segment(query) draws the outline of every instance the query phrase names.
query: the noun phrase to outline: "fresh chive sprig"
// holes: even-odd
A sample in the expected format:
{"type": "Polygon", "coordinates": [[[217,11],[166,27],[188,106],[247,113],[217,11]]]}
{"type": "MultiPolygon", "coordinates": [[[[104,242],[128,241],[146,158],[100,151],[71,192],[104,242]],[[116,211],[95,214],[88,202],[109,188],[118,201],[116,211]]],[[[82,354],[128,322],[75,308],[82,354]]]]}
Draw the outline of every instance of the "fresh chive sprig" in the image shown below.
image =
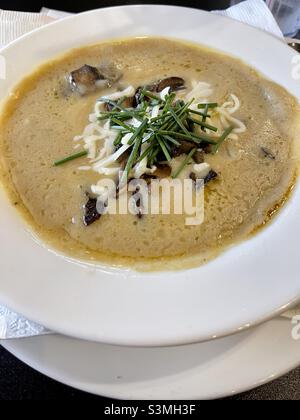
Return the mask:
{"type": "Polygon", "coordinates": [[[177,178],[183,170],[189,163],[190,159],[192,158],[195,153],[197,149],[195,148],[193,148],[186,157],[177,169],[172,176],[172,178],[177,178]]]}
{"type": "MultiPolygon", "coordinates": [[[[215,154],[232,131],[233,127],[226,129],[219,137],[210,135],[208,131],[217,133],[219,129],[206,121],[211,118],[210,111],[218,107],[218,103],[209,103],[199,104],[191,109],[194,99],[187,102],[176,100],[176,93],[171,93],[163,99],[144,88],[140,92],[140,104],[135,108],[124,106],[126,97],[116,102],[103,97],[98,100],[108,105],[108,110],[101,112],[98,121],[109,121],[111,129],[117,132],[113,147],[119,148],[125,135],[130,133],[131,137],[128,142],[130,154],[127,158],[124,172],[121,183],[128,179],[135,164],[145,159],[149,168],[163,161],[170,162],[175,155],[174,151],[179,151],[183,142],[188,142],[192,145],[192,149],[172,176],[177,177],[191,160],[195,152],[200,148],[206,145],[210,145],[210,152],[215,154]],[[159,106],[159,115],[151,119],[151,112],[154,106],[159,106]],[[139,127],[130,120],[134,119],[140,121],[139,127]],[[195,130],[198,125],[202,130],[195,130]]],[[[83,151],[54,162],[54,166],[58,166],[78,158],[89,155],[87,151],[83,151]]]]}
{"type": "Polygon", "coordinates": [[[88,152],[86,151],[82,151],[68,156],[62,159],[58,160],[57,159],[54,163],[54,166],[58,166],[62,165],[66,163],[74,160],[88,155],[88,152]]]}

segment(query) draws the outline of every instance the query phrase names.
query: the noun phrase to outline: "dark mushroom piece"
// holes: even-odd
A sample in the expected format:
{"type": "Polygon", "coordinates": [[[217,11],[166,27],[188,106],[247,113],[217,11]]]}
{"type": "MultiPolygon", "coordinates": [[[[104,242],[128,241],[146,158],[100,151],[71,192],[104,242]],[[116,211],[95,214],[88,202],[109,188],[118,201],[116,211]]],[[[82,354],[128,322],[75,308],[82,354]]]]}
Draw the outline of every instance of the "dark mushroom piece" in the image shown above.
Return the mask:
{"type": "Polygon", "coordinates": [[[261,147],[261,151],[263,155],[263,157],[267,158],[271,160],[275,160],[275,157],[273,153],[268,149],[264,147],[261,147]]]}
{"type": "Polygon", "coordinates": [[[162,92],[165,88],[170,87],[170,92],[172,92],[180,90],[185,88],[185,80],[179,77],[169,77],[156,82],[155,87],[155,91],[158,92],[162,92]]]}
{"type": "MultiPolygon", "coordinates": [[[[135,215],[140,219],[142,218],[144,214],[143,199],[143,195],[141,192],[141,188],[139,184],[136,187],[135,191],[132,192],[132,197],[134,198],[135,204],[135,215]]],[[[132,180],[135,184],[138,183],[138,179],[133,179],[135,180],[132,180]]]]}
{"type": "MultiPolygon", "coordinates": [[[[177,90],[184,89],[185,87],[185,80],[179,77],[169,77],[164,79],[163,79],[142,87],[138,87],[135,94],[136,106],[140,103],[141,103],[141,93],[143,89],[147,90],[147,91],[159,93],[165,89],[166,87],[170,87],[170,92],[179,91],[177,90]]],[[[149,98],[144,98],[145,100],[149,100],[149,98]]]]}
{"type": "Polygon", "coordinates": [[[122,106],[125,108],[134,108],[138,105],[137,104],[135,96],[131,97],[126,97],[122,103],[122,106]]]}
{"type": "Polygon", "coordinates": [[[165,178],[170,176],[172,171],[170,166],[166,164],[157,164],[157,168],[153,175],[159,178],[165,178]]]}
{"type": "Polygon", "coordinates": [[[140,220],[143,216],[143,211],[142,202],[142,198],[138,191],[139,191],[138,189],[132,194],[135,195],[139,195],[139,196],[136,200],[135,204],[137,212],[136,211],[136,215],[140,220]]]}
{"type": "MultiPolygon", "coordinates": [[[[135,99],[135,104],[136,104],[135,106],[139,105],[142,101],[142,93],[143,87],[138,87],[136,90],[134,97],[135,99]]],[[[148,98],[144,98],[147,100],[148,100],[148,98]]]]}
{"type": "Polygon", "coordinates": [[[205,154],[209,154],[213,152],[212,151],[213,149],[211,144],[206,144],[202,143],[201,146],[201,147],[203,150],[205,154]]]}
{"type": "MultiPolygon", "coordinates": [[[[181,141],[181,142],[180,146],[173,148],[172,153],[172,157],[177,157],[183,154],[187,154],[191,152],[191,150],[195,148],[195,144],[191,142],[185,141],[181,141]]],[[[194,154],[193,156],[193,160],[198,164],[204,162],[204,152],[202,149],[198,149],[194,154]]]]}
{"type": "Polygon", "coordinates": [[[159,178],[156,175],[152,174],[143,174],[141,177],[141,179],[145,180],[148,186],[150,185],[152,180],[155,180],[159,178]]]}
{"type": "Polygon", "coordinates": [[[92,197],[88,196],[88,200],[84,207],[85,213],[83,219],[85,226],[89,226],[95,222],[100,219],[101,215],[98,211],[97,208],[97,199],[92,197]]]}
{"type": "Polygon", "coordinates": [[[114,106],[110,103],[104,103],[104,111],[109,112],[111,112],[114,108],[114,106]]]}
{"type": "Polygon", "coordinates": [[[86,64],[80,68],[71,72],[69,76],[69,83],[72,90],[84,95],[97,89],[101,87],[109,87],[113,83],[120,79],[122,75],[118,69],[112,64],[102,64],[99,68],[91,66],[86,64]]]}
{"type": "MultiPolygon", "coordinates": [[[[123,108],[134,108],[138,105],[136,103],[135,97],[126,97],[121,104],[123,108]]],[[[113,104],[109,103],[105,103],[104,106],[104,110],[110,112],[114,110],[115,108],[113,104]]],[[[118,112],[118,109],[117,110],[118,112]]]]}
{"type": "Polygon", "coordinates": [[[196,164],[200,164],[204,162],[204,151],[201,149],[199,149],[194,153],[193,158],[196,164]]]}
{"type": "Polygon", "coordinates": [[[215,170],[210,170],[208,174],[204,179],[204,185],[208,184],[211,181],[217,178],[218,176],[217,172],[213,171],[215,170]]]}
{"type": "MultiPolygon", "coordinates": [[[[218,176],[218,175],[214,170],[210,170],[208,174],[203,180],[205,185],[211,181],[217,178],[218,176]]],[[[194,172],[192,172],[189,177],[195,182],[199,179],[194,172]]]]}
{"type": "Polygon", "coordinates": [[[192,172],[189,177],[192,181],[196,182],[197,180],[196,174],[193,172],[192,172]]]}
{"type": "Polygon", "coordinates": [[[183,141],[180,142],[180,146],[175,146],[172,151],[172,155],[173,157],[177,157],[183,154],[187,154],[190,153],[191,150],[195,148],[195,144],[191,142],[183,140],[183,141]]]}
{"type": "Polygon", "coordinates": [[[97,68],[89,65],[85,65],[80,68],[76,70],[71,72],[69,78],[69,82],[72,90],[76,91],[82,95],[83,95],[96,89],[96,83],[101,80],[105,80],[103,76],[102,76],[97,68]]]}

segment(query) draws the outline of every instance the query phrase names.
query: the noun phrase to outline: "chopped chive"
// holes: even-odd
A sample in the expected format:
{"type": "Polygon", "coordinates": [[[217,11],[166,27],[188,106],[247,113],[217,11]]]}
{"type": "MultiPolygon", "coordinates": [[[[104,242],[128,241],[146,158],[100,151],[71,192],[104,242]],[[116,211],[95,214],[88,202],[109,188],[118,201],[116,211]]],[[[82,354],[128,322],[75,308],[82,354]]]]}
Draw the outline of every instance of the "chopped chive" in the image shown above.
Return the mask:
{"type": "Polygon", "coordinates": [[[144,89],[141,92],[141,94],[151,99],[153,99],[159,102],[160,103],[164,101],[159,97],[155,95],[151,92],[144,89]]]}
{"type": "Polygon", "coordinates": [[[169,111],[171,114],[173,118],[179,127],[187,134],[189,134],[188,130],[186,128],[180,119],[176,114],[172,108],[170,108],[169,111]]]}
{"type": "Polygon", "coordinates": [[[148,125],[148,120],[144,120],[143,122],[134,132],[128,143],[130,145],[132,145],[136,139],[138,137],[144,133],[147,123],[148,125]]]}
{"type": "MultiPolygon", "coordinates": [[[[131,111],[127,108],[124,107],[116,102],[106,98],[101,98],[97,101],[100,102],[102,102],[110,105],[115,108],[128,113],[133,117],[131,118],[137,118],[135,119],[141,120],[141,117],[137,115],[135,115],[136,111],[131,111]]],[[[115,110],[111,111],[109,112],[115,112],[113,111],[115,110]]]]}
{"type": "Polygon", "coordinates": [[[132,133],[132,131],[125,130],[123,127],[119,126],[112,125],[110,128],[117,131],[122,131],[124,135],[130,133],[132,133]]]}
{"type": "Polygon", "coordinates": [[[143,160],[146,156],[148,156],[156,145],[157,144],[153,143],[146,149],[144,149],[146,150],[142,153],[137,162],[139,162],[143,160]]]}
{"type": "Polygon", "coordinates": [[[131,153],[127,161],[126,167],[125,167],[123,175],[120,182],[121,185],[128,180],[128,176],[130,172],[137,157],[138,151],[141,145],[142,141],[142,137],[140,136],[141,137],[137,138],[133,148],[132,149],[131,153]]]}
{"type": "Polygon", "coordinates": [[[119,112],[115,111],[102,111],[100,117],[97,118],[108,117],[116,117],[116,118],[128,116],[132,117],[133,115],[135,116],[140,115],[144,115],[144,111],[123,111],[119,112]]]}
{"type": "Polygon", "coordinates": [[[212,131],[217,132],[218,130],[218,128],[204,122],[190,117],[188,117],[188,120],[192,121],[192,122],[208,129],[212,131]]]}
{"type": "Polygon", "coordinates": [[[114,141],[114,146],[118,146],[121,142],[124,135],[124,132],[120,131],[117,136],[115,140],[114,141]]]}
{"type": "Polygon", "coordinates": [[[176,97],[176,94],[175,93],[171,93],[167,98],[163,109],[162,112],[163,115],[167,113],[169,111],[170,107],[171,106],[173,102],[176,97]]]}
{"type": "MultiPolygon", "coordinates": [[[[169,119],[165,121],[165,124],[160,128],[170,130],[175,128],[178,124],[177,125],[177,121],[174,121],[174,115],[170,114],[172,113],[170,111],[169,119]]],[[[181,106],[176,108],[174,109],[176,110],[172,110],[173,112],[179,120],[184,114],[185,112],[185,106],[181,106]]]]}
{"type": "Polygon", "coordinates": [[[197,111],[190,109],[188,109],[188,112],[191,113],[199,115],[203,117],[206,116],[208,118],[212,117],[211,116],[207,114],[208,115],[204,114],[204,112],[197,111]]]}
{"type": "Polygon", "coordinates": [[[226,139],[231,132],[232,132],[234,128],[235,127],[231,126],[230,127],[226,129],[220,137],[217,143],[212,147],[212,151],[210,151],[214,154],[216,154],[218,150],[222,144],[226,139]]]}
{"type": "Polygon", "coordinates": [[[161,101],[157,100],[152,100],[151,103],[152,108],[153,107],[161,104],[161,101]]]}
{"type": "Polygon", "coordinates": [[[190,134],[188,135],[174,131],[164,130],[160,130],[162,131],[158,131],[158,134],[164,135],[168,135],[172,136],[186,140],[199,143],[204,142],[215,145],[218,143],[211,138],[202,134],[198,136],[194,134],[190,134]]]}
{"type": "Polygon", "coordinates": [[[104,115],[100,114],[102,115],[97,118],[98,121],[102,121],[106,120],[110,118],[110,115],[104,115]]]}
{"type": "Polygon", "coordinates": [[[81,151],[81,152],[71,155],[60,160],[58,160],[54,162],[54,166],[58,166],[76,159],[85,156],[87,156],[88,152],[86,151],[81,151]]]}
{"type": "Polygon", "coordinates": [[[131,148],[129,157],[126,164],[123,176],[120,182],[124,182],[128,178],[133,167],[136,163],[147,158],[147,166],[153,166],[159,161],[163,160],[172,161],[174,146],[180,147],[183,140],[193,143],[194,147],[175,173],[173,177],[177,177],[190,160],[197,149],[203,143],[212,144],[213,153],[216,153],[223,142],[231,132],[233,128],[228,129],[217,139],[205,133],[206,129],[217,133],[218,128],[206,122],[207,118],[210,118],[209,111],[219,105],[216,103],[197,104],[199,110],[189,109],[195,99],[192,99],[186,103],[182,100],[176,100],[176,94],[172,93],[161,99],[158,95],[143,88],[141,91],[141,102],[136,108],[124,107],[123,104],[126,98],[122,98],[118,102],[104,98],[100,99],[112,107],[111,111],[102,112],[99,118],[100,121],[110,120],[110,127],[118,131],[118,133],[114,141],[114,146],[117,147],[122,141],[123,136],[128,133],[132,134],[128,144],[131,148]],[[149,108],[156,106],[159,105],[159,115],[154,118],[149,118],[148,114],[149,108]],[[134,126],[126,121],[132,118],[135,118],[142,122],[138,127],[134,126]],[[195,124],[201,127],[200,134],[194,132],[195,124]],[[148,144],[144,151],[139,152],[142,144],[148,144]]]}
{"type": "Polygon", "coordinates": [[[166,114],[163,115],[163,114],[160,115],[151,119],[151,123],[158,123],[160,121],[166,120],[167,118],[171,120],[171,119],[170,115],[166,114]]]}
{"type": "Polygon", "coordinates": [[[177,178],[178,176],[182,171],[188,163],[196,151],[197,149],[195,148],[191,150],[179,167],[176,171],[172,176],[172,178],[177,178]]]}
{"type": "MultiPolygon", "coordinates": [[[[193,103],[194,99],[194,98],[187,103],[185,105],[183,101],[183,105],[180,104],[178,109],[175,110],[176,114],[179,118],[183,116],[188,110],[189,106],[193,103]]],[[[170,130],[174,128],[175,125],[176,127],[176,122],[174,125],[174,123],[172,124],[167,126],[166,129],[170,130]]]]}
{"type": "Polygon", "coordinates": [[[190,106],[191,106],[195,99],[193,97],[191,100],[182,107],[181,112],[179,116],[180,116],[185,112],[187,111],[190,106]]]}
{"type": "Polygon", "coordinates": [[[97,102],[100,102],[105,103],[113,107],[113,109],[115,108],[119,109],[124,110],[124,108],[116,102],[104,97],[100,97],[102,98],[99,98],[97,102]]]}
{"type": "Polygon", "coordinates": [[[170,135],[165,135],[164,138],[166,139],[177,146],[180,146],[181,143],[169,136],[170,135]]]}
{"type": "Polygon", "coordinates": [[[162,150],[168,162],[169,160],[169,163],[172,159],[166,146],[166,145],[162,139],[161,139],[159,135],[156,136],[158,143],[159,143],[162,150]]]}
{"type": "Polygon", "coordinates": [[[115,118],[111,118],[111,121],[120,126],[133,133],[135,132],[135,131],[134,127],[130,126],[119,120],[115,118]]]}
{"type": "MultiPolygon", "coordinates": [[[[209,109],[208,104],[206,104],[204,110],[204,117],[203,115],[202,120],[203,124],[205,124],[207,119],[208,111],[209,109]]],[[[206,132],[206,130],[204,126],[202,126],[201,129],[204,132],[206,132]]]]}
{"type": "Polygon", "coordinates": [[[164,129],[168,129],[170,125],[170,122],[173,126],[174,121],[172,116],[168,114],[165,114],[169,117],[165,119],[164,124],[159,128],[164,129]]]}
{"type": "Polygon", "coordinates": [[[198,109],[205,109],[206,107],[209,108],[214,108],[218,107],[218,103],[206,103],[202,104],[199,104],[197,105],[198,109]]]}
{"type": "Polygon", "coordinates": [[[159,146],[157,147],[155,147],[152,152],[150,156],[148,161],[148,165],[151,167],[153,164],[156,158],[160,151],[161,150],[159,146]]]}

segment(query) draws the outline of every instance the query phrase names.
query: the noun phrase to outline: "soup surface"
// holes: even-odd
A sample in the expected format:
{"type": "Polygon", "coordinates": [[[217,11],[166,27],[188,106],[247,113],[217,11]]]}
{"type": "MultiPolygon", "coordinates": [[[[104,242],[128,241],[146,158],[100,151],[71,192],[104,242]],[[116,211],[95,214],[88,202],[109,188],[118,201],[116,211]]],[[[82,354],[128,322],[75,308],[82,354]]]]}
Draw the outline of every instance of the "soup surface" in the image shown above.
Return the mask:
{"type": "MultiPolygon", "coordinates": [[[[237,243],[266,223],[286,199],[295,181],[297,160],[295,141],[299,128],[299,110],[296,100],[282,88],[266,79],[240,61],[213,51],[173,40],[149,38],[141,38],[99,44],[75,50],[42,66],[20,83],[7,101],[1,114],[0,135],[2,178],[13,203],[22,213],[43,241],[75,258],[132,266],[141,269],[178,268],[197,265],[215,256],[225,247],[237,243]],[[219,104],[220,114],[212,106],[206,109],[208,117],[201,120],[219,128],[217,134],[202,126],[198,127],[199,137],[211,134],[218,140],[231,123],[226,138],[214,154],[201,145],[206,166],[216,175],[204,187],[204,222],[199,225],[186,225],[186,214],[146,214],[141,217],[133,214],[106,214],[89,224],[84,223],[88,195],[103,175],[91,169],[93,161],[90,154],[55,166],[57,159],[74,154],[74,145],[78,144],[76,151],[80,152],[85,145],[81,136],[75,143],[74,138],[81,135],[89,124],[89,115],[93,113],[98,98],[131,87],[138,88],[171,77],[184,79],[184,86],[176,90],[176,100],[187,101],[195,92],[199,103],[219,104]],[[96,68],[103,63],[113,65],[118,75],[111,84],[99,83],[93,89],[81,91],[73,73],[73,86],[70,87],[70,74],[85,65],[96,68]],[[222,116],[222,109],[228,112],[222,116]]],[[[177,178],[190,178],[196,162],[187,161],[177,178]]],[[[187,157],[187,152],[172,157],[172,161],[163,163],[174,171],[174,161],[179,167],[187,157]]],[[[205,111],[204,106],[197,107],[199,113],[205,111]]]]}

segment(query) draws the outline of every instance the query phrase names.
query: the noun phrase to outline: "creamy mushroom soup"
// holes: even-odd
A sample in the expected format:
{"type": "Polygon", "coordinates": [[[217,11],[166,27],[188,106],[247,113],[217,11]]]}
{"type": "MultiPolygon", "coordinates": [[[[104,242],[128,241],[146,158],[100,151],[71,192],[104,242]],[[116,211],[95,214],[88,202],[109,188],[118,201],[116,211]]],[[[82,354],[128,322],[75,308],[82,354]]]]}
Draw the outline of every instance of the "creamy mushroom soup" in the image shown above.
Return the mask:
{"type": "Polygon", "coordinates": [[[173,40],[154,38],[140,38],[103,43],[74,50],[40,67],[19,83],[5,103],[1,113],[0,136],[2,179],[11,199],[41,239],[55,249],[75,258],[145,269],[180,268],[193,266],[206,262],[228,246],[236,244],[266,224],[285,202],[296,180],[297,158],[296,140],[299,132],[299,110],[297,102],[290,94],[237,59],[197,46],[173,40]],[[141,180],[146,187],[146,194],[151,197],[154,180],[190,180],[194,195],[201,188],[204,192],[204,221],[199,224],[186,224],[186,214],[175,214],[171,205],[170,214],[147,214],[138,181],[128,195],[129,182],[141,180]],[[134,197],[134,212],[112,214],[107,210],[110,193],[118,202],[126,191],[130,202],[134,197]],[[112,180],[116,187],[113,191],[103,187],[103,178],[112,180]]]}

